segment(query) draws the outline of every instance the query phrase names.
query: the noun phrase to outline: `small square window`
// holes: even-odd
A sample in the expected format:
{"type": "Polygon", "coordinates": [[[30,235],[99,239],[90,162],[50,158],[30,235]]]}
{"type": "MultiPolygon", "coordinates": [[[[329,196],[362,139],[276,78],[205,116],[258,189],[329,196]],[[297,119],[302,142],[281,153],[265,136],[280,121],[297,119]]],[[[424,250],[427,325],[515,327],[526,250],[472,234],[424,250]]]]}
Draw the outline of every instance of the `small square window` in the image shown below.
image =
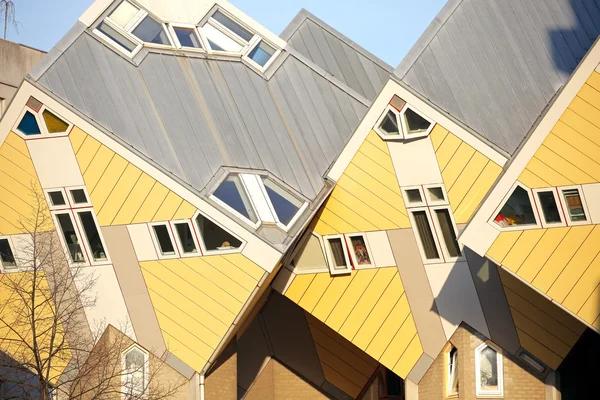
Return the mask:
{"type": "Polygon", "coordinates": [[[190,28],[178,27],[172,27],[176,37],[181,47],[185,47],[192,48],[201,49],[202,47],[200,40],[194,28],[190,28]]]}
{"type": "Polygon", "coordinates": [[[88,204],[88,200],[85,191],[82,189],[73,189],[75,190],[70,190],[71,196],[73,200],[74,204],[79,204],[77,205],[84,204],[88,204]]]}
{"type": "Polygon", "coordinates": [[[53,206],[65,206],[66,202],[62,191],[52,191],[47,193],[50,199],[52,207],[53,206]]]}
{"type": "Polygon", "coordinates": [[[109,16],[110,20],[120,27],[125,28],[133,18],[139,11],[139,9],[127,1],[123,1],[109,16]]]}
{"type": "Polygon", "coordinates": [[[428,202],[431,203],[435,204],[436,203],[445,202],[446,200],[442,187],[428,187],[426,190],[427,195],[428,199],[428,202]]]}
{"type": "Polygon", "coordinates": [[[405,189],[406,196],[409,204],[419,204],[419,205],[423,203],[423,200],[421,195],[421,191],[418,189],[407,189],[406,191],[405,189]]]}
{"type": "Polygon", "coordinates": [[[263,68],[267,64],[276,51],[277,50],[268,44],[262,39],[250,52],[248,56],[250,59],[263,68]]]}
{"type": "Polygon", "coordinates": [[[563,188],[562,192],[564,200],[564,205],[568,216],[571,222],[578,223],[587,222],[587,217],[585,211],[584,205],[578,189],[574,188],[564,189],[563,188]]]}
{"type": "Polygon", "coordinates": [[[335,235],[333,236],[324,237],[326,245],[328,262],[331,274],[336,275],[334,274],[348,273],[352,270],[346,247],[344,235],[335,235]]]}
{"type": "Polygon", "coordinates": [[[9,240],[6,238],[0,238],[0,264],[5,270],[10,269],[14,269],[17,267],[14,255],[9,240]]]}
{"type": "Polygon", "coordinates": [[[406,105],[406,101],[395,95],[394,95],[389,104],[395,108],[396,110],[401,111],[404,107],[406,105]]]}
{"type": "Polygon", "coordinates": [[[36,97],[30,96],[26,104],[27,106],[36,112],[39,112],[41,108],[43,105],[44,104],[35,98],[36,97]]]}

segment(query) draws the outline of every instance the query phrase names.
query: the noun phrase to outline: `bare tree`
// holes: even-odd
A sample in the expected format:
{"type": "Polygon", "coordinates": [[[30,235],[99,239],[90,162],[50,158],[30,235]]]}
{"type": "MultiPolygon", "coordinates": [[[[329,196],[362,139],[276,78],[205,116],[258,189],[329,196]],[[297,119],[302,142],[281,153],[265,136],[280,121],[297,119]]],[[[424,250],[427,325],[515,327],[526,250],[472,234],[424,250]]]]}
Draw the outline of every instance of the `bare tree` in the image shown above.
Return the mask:
{"type": "Polygon", "coordinates": [[[187,381],[179,374],[168,379],[160,372],[166,360],[140,348],[125,357],[125,352],[135,344],[124,332],[129,331],[126,320],[120,328],[111,326],[89,327],[85,312],[96,304],[95,289],[96,279],[92,268],[81,263],[69,263],[69,254],[64,251],[43,194],[32,184],[31,195],[31,215],[19,223],[24,234],[14,239],[16,252],[12,256],[19,271],[0,275],[0,398],[48,400],[55,394],[60,399],[118,399],[124,397],[130,399],[142,398],[151,400],[173,397],[187,381]]]}
{"type": "Polygon", "coordinates": [[[13,26],[18,33],[18,27],[20,23],[15,19],[16,15],[16,7],[13,0],[0,0],[0,14],[4,14],[4,31],[3,38],[6,39],[7,35],[7,29],[9,24],[13,25],[13,26]]]}

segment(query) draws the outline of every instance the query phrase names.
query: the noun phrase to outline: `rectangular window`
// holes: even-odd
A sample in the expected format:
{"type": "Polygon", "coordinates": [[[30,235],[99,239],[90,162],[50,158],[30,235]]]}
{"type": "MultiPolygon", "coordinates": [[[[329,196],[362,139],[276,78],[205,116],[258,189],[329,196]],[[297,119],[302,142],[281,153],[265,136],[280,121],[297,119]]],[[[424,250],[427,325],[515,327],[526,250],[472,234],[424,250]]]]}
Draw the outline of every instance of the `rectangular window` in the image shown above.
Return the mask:
{"type": "Polygon", "coordinates": [[[277,50],[263,40],[261,40],[250,52],[247,57],[250,59],[261,67],[265,67],[271,58],[272,58],[276,51],[277,50]]]}
{"type": "Polygon", "coordinates": [[[175,249],[173,243],[169,229],[166,224],[158,224],[152,226],[154,236],[160,252],[164,256],[172,256],[176,255],[175,249]]]}
{"type": "Polygon", "coordinates": [[[58,223],[71,260],[74,263],[86,262],[80,242],[80,240],[72,220],[70,213],[60,213],[56,215],[58,223]]]}
{"type": "Polygon", "coordinates": [[[444,242],[446,251],[449,258],[457,258],[461,256],[461,252],[457,239],[453,221],[450,212],[447,208],[434,209],[434,214],[437,221],[437,225],[439,229],[444,242]]]}
{"type": "Polygon", "coordinates": [[[77,213],[83,229],[92,258],[94,262],[101,261],[106,261],[107,257],[104,245],[101,238],[94,218],[91,211],[82,211],[77,213]]]}
{"type": "Polygon", "coordinates": [[[180,248],[183,254],[187,254],[189,255],[198,253],[197,247],[195,242],[194,235],[190,226],[190,223],[186,221],[187,222],[179,222],[173,223],[177,236],[179,240],[180,248]]]}
{"type": "Polygon", "coordinates": [[[370,267],[373,266],[373,262],[371,256],[366,238],[364,234],[348,234],[346,238],[350,246],[350,251],[352,259],[354,265],[357,269],[370,267]]]}
{"type": "Polygon", "coordinates": [[[69,191],[74,205],[89,205],[89,203],[88,198],[84,189],[73,189],[69,191]]]}
{"type": "Polygon", "coordinates": [[[539,208],[541,212],[543,226],[563,224],[561,212],[559,205],[558,199],[556,195],[556,191],[553,189],[543,189],[541,190],[535,190],[539,204],[539,208]]]}
{"type": "Polygon", "coordinates": [[[13,251],[12,250],[10,242],[8,238],[0,238],[0,265],[4,270],[8,270],[15,269],[17,267],[13,251]]]}
{"type": "Polygon", "coordinates": [[[585,211],[583,202],[578,189],[574,188],[570,188],[568,189],[563,189],[562,192],[564,201],[564,205],[565,209],[570,221],[576,223],[581,223],[587,221],[587,217],[585,211]]]}
{"type": "Polygon", "coordinates": [[[0,117],[1,117],[4,111],[5,107],[5,100],[4,98],[0,98],[0,117]]]}
{"type": "Polygon", "coordinates": [[[458,351],[456,347],[452,346],[450,350],[446,353],[447,355],[447,368],[446,377],[447,387],[446,392],[447,396],[457,396],[459,390],[458,367],[458,351]]]}
{"type": "Polygon", "coordinates": [[[345,239],[343,235],[333,235],[331,236],[324,237],[326,245],[328,262],[331,274],[347,273],[352,271],[351,265],[346,248],[345,239]]]}
{"type": "Polygon", "coordinates": [[[211,50],[216,51],[222,51],[238,53],[242,50],[244,46],[233,39],[221,31],[210,24],[205,24],[202,28],[202,32],[207,40],[211,50]]]}
{"type": "Polygon", "coordinates": [[[238,37],[246,42],[248,42],[253,38],[254,34],[229,17],[219,10],[218,10],[212,15],[212,19],[213,19],[226,28],[232,33],[238,37]]]}
{"type": "Polygon", "coordinates": [[[56,208],[65,207],[66,205],[66,201],[62,190],[57,190],[55,191],[51,191],[47,192],[50,200],[50,204],[51,208],[56,208]]]}
{"type": "Polygon", "coordinates": [[[180,47],[199,49],[202,49],[202,45],[200,39],[197,34],[195,29],[193,28],[182,27],[172,26],[173,31],[179,43],[180,47]]]}
{"type": "Polygon", "coordinates": [[[404,199],[407,207],[417,207],[426,205],[425,202],[425,198],[422,187],[413,187],[403,188],[404,199]]]}
{"type": "Polygon", "coordinates": [[[141,10],[127,1],[123,1],[109,16],[108,18],[118,26],[124,29],[129,23],[138,13],[141,10]]]}
{"type": "Polygon", "coordinates": [[[109,39],[113,41],[116,45],[127,53],[131,53],[138,47],[138,43],[135,42],[129,39],[112,27],[105,22],[101,22],[96,29],[109,39]]]}
{"type": "Polygon", "coordinates": [[[424,254],[426,260],[438,260],[440,257],[436,244],[433,233],[426,210],[421,210],[417,211],[412,211],[412,216],[417,230],[421,245],[422,251],[424,254]]]}

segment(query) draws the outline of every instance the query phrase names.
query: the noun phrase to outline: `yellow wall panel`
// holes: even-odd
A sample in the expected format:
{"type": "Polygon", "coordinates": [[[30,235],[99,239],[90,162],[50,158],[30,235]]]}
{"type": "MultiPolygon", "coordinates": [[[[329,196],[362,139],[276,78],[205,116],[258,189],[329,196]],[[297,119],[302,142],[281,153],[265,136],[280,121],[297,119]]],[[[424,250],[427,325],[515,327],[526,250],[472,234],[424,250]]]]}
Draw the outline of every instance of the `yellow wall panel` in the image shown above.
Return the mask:
{"type": "Polygon", "coordinates": [[[308,288],[310,284],[315,277],[315,274],[301,274],[294,277],[293,281],[285,293],[285,296],[294,302],[298,303],[308,288]]]}
{"type": "Polygon", "coordinates": [[[544,181],[549,183],[552,186],[564,186],[571,185],[574,183],[546,164],[541,161],[541,160],[534,156],[529,162],[526,169],[544,181]]]}
{"type": "Polygon", "coordinates": [[[560,118],[560,123],[563,123],[597,145],[600,145],[600,128],[596,126],[592,123],[577,113],[573,110],[571,105],[560,118]]]}
{"type": "Polygon", "coordinates": [[[83,174],[84,180],[89,193],[93,191],[105,172],[108,166],[116,154],[106,147],[104,146],[100,146],[83,174]]]}
{"type": "Polygon", "coordinates": [[[587,300],[585,302],[581,309],[578,311],[577,315],[589,324],[593,324],[596,328],[600,330],[600,326],[597,325],[599,319],[600,311],[600,285],[598,285],[587,300]]]}
{"type": "Polygon", "coordinates": [[[128,162],[122,157],[115,155],[109,164],[97,185],[90,193],[90,197],[92,204],[97,211],[100,212],[109,196],[128,165],[128,162]]]}
{"type": "MultiPolygon", "coordinates": [[[[454,198],[456,200],[456,193],[460,193],[462,189],[461,183],[463,178],[453,187],[453,197],[451,197],[449,192],[449,198],[454,210],[454,215],[456,223],[466,223],[471,217],[491,188],[495,181],[502,171],[502,168],[496,164],[490,161],[487,164],[472,186],[468,190],[468,195],[465,195],[457,206],[452,203],[454,198]]],[[[466,182],[470,181],[468,175],[464,177],[466,182]]]]}
{"type": "Polygon", "coordinates": [[[160,207],[162,203],[170,191],[163,185],[158,182],[156,182],[153,186],[150,192],[142,204],[142,205],[136,214],[132,222],[135,223],[148,222],[152,221],[154,216],[160,207]]]}
{"type": "Polygon", "coordinates": [[[97,215],[98,221],[101,226],[112,225],[113,221],[137,182],[142,173],[139,169],[131,164],[128,164],[125,169],[122,175],[114,187],[110,195],[97,215]]]}
{"type": "Polygon", "coordinates": [[[88,135],[87,135],[85,139],[76,154],[76,157],[82,173],[84,175],[88,167],[92,161],[97,152],[101,146],[100,142],[88,135]]]}
{"type": "Polygon", "coordinates": [[[448,134],[448,130],[447,130],[437,123],[436,125],[431,132],[429,136],[431,139],[434,150],[436,152],[441,145],[448,134]]]}
{"type": "Polygon", "coordinates": [[[600,147],[599,145],[582,134],[569,126],[563,121],[559,120],[552,131],[552,136],[560,138],[565,142],[568,142],[570,146],[576,149],[586,156],[587,156],[589,160],[598,160],[600,157],[600,147]]]}
{"type": "Polygon", "coordinates": [[[232,287],[231,291],[237,293],[238,291],[238,285],[248,292],[252,292],[256,288],[258,280],[238,267],[235,263],[230,261],[230,258],[225,255],[215,255],[213,256],[207,256],[201,257],[201,260],[211,265],[214,269],[220,271],[232,281],[223,284],[232,287]]]}
{"type": "Polygon", "coordinates": [[[417,334],[416,326],[412,318],[407,318],[406,322],[398,330],[379,360],[383,365],[390,366],[392,370],[411,342],[417,334]]]}
{"type": "Polygon", "coordinates": [[[517,271],[519,276],[527,282],[531,282],[552,254],[552,250],[564,239],[570,228],[566,227],[559,228],[547,229],[531,253],[528,254],[525,261],[517,271]]]}
{"type": "Polygon", "coordinates": [[[544,146],[551,150],[576,168],[578,173],[583,174],[580,179],[572,179],[575,183],[580,184],[600,181],[600,164],[596,161],[598,156],[600,156],[600,151],[598,151],[598,147],[593,144],[589,144],[587,139],[577,141],[577,139],[582,137],[579,135],[574,135],[564,138],[560,138],[551,132],[544,142],[544,146]],[[590,154],[592,158],[587,155],[579,148],[574,146],[578,144],[583,149],[587,149],[586,152],[590,154]]]}
{"type": "Polygon", "coordinates": [[[448,133],[444,140],[436,152],[436,156],[440,170],[443,171],[452,158],[462,142],[458,137],[451,133],[448,133]]]}
{"type": "Polygon", "coordinates": [[[177,195],[170,190],[168,194],[154,216],[152,221],[162,221],[171,220],[182,203],[183,202],[182,198],[177,195]]]}
{"type": "Polygon", "coordinates": [[[368,346],[366,350],[373,358],[378,359],[380,358],[399,329],[405,323],[408,318],[412,318],[408,302],[407,296],[403,295],[400,300],[396,304],[368,346]]]}
{"type": "Polygon", "coordinates": [[[502,261],[502,265],[514,272],[516,272],[537,244],[545,232],[545,229],[536,229],[534,230],[529,230],[523,231],[516,243],[510,250],[507,255],[502,261]]]}
{"type": "Polygon", "coordinates": [[[74,126],[69,134],[69,138],[73,148],[73,149],[76,154],[79,150],[84,141],[87,136],[88,135],[79,128],[75,126],[74,126]]]}
{"type": "Polygon", "coordinates": [[[346,291],[342,296],[334,309],[325,322],[327,325],[337,332],[341,327],[350,313],[356,305],[359,299],[374,277],[377,272],[377,269],[356,270],[356,275],[346,291]]]}
{"type": "MultiPolygon", "coordinates": [[[[328,206],[330,201],[332,201],[331,196],[324,205],[320,214],[318,217],[318,221],[322,221],[327,225],[322,225],[317,222],[315,228],[315,232],[321,235],[331,234],[325,230],[321,230],[322,227],[329,227],[334,231],[330,233],[358,232],[359,230],[358,228],[352,225],[346,220],[342,218],[332,211],[328,206]]],[[[334,201],[334,205],[340,204],[334,201]]]]}
{"type": "Polygon", "coordinates": [[[558,355],[562,358],[566,357],[566,356],[572,347],[563,342],[552,333],[551,333],[515,309],[511,309],[513,320],[516,327],[535,339],[543,345],[558,355]]]}
{"type": "MultiPolygon", "coordinates": [[[[364,217],[360,214],[360,210],[355,210],[352,206],[353,202],[347,205],[347,203],[343,203],[336,198],[332,195],[327,202],[327,210],[339,217],[342,221],[347,222],[345,221],[351,222],[352,229],[355,231],[374,231],[379,229],[364,217]]],[[[347,233],[353,231],[349,231],[344,226],[347,224],[340,224],[334,225],[330,223],[330,225],[340,232],[347,233]]],[[[349,201],[348,198],[343,198],[344,202],[349,201]]]]}
{"type": "MultiPolygon", "coordinates": [[[[315,307],[312,312],[315,317],[322,321],[326,320],[338,302],[341,297],[348,287],[357,273],[353,273],[351,274],[338,276],[330,278],[332,282],[327,288],[315,307]]],[[[324,273],[324,275],[329,275],[329,273],[324,273]]],[[[287,293],[285,294],[293,300],[287,293]]]]}
{"type": "Polygon", "coordinates": [[[521,345],[530,352],[551,368],[554,369],[558,368],[558,367],[562,361],[562,358],[543,345],[532,337],[521,330],[517,328],[517,332],[521,345]]]}
{"type": "MultiPolygon", "coordinates": [[[[570,181],[576,184],[589,183],[594,182],[594,179],[576,166],[573,160],[576,156],[572,154],[568,155],[569,159],[566,159],[549,148],[544,144],[551,144],[554,146],[560,146],[560,144],[552,143],[551,139],[554,137],[551,133],[541,147],[536,152],[535,157],[551,168],[556,171],[560,171],[560,174],[570,181]]],[[[563,145],[562,154],[567,153],[567,146],[563,145]]],[[[578,157],[585,157],[580,152],[578,157]]],[[[541,177],[547,181],[546,177],[541,177]]]]}
{"type": "Polygon", "coordinates": [[[365,140],[361,146],[359,151],[363,154],[373,162],[384,169],[391,174],[395,174],[394,166],[388,152],[386,150],[385,152],[368,140],[365,140]]]}
{"type": "Polygon", "coordinates": [[[542,179],[529,170],[525,168],[517,180],[527,187],[533,189],[540,188],[551,187],[552,185],[542,179]]]}
{"type": "Polygon", "coordinates": [[[130,224],[146,199],[156,182],[156,181],[147,174],[143,173],[133,187],[132,190],[127,198],[123,203],[113,222],[114,225],[130,224]]]}
{"type": "Polygon", "coordinates": [[[571,311],[578,314],[585,303],[588,299],[593,298],[600,308],[600,298],[592,296],[600,281],[600,255],[596,255],[595,259],[590,264],[574,286],[572,288],[562,304],[571,311]]]}
{"type": "MultiPolygon", "coordinates": [[[[364,200],[359,198],[340,187],[336,187],[330,196],[339,202],[356,214],[351,219],[347,219],[353,221],[353,225],[361,231],[380,230],[390,230],[396,228],[396,224],[388,219],[379,212],[372,208],[372,205],[364,202],[364,200]]],[[[330,210],[345,219],[344,216],[339,214],[335,209],[332,203],[330,210]]]]}
{"type": "Polygon", "coordinates": [[[423,353],[422,347],[419,336],[415,334],[415,336],[408,347],[399,359],[397,365],[391,369],[399,376],[407,376],[418,361],[423,353]]]}
{"type": "Polygon", "coordinates": [[[503,263],[502,262],[510,250],[517,241],[521,235],[523,231],[508,231],[504,232],[501,232],[496,239],[488,251],[486,255],[499,263],[503,263]]]}
{"type": "Polygon", "coordinates": [[[30,158],[29,151],[24,139],[20,137],[13,132],[10,132],[5,139],[4,143],[8,144],[18,151],[22,156],[26,158],[30,158]]]}
{"type": "Polygon", "coordinates": [[[192,218],[196,211],[196,209],[193,205],[186,201],[183,201],[177,210],[174,216],[173,217],[174,220],[183,219],[188,219],[192,218]]]}
{"type": "Polygon", "coordinates": [[[333,280],[327,273],[319,273],[321,274],[316,274],[310,285],[299,300],[298,304],[307,311],[312,313],[315,307],[333,280]]]}
{"type": "Polygon", "coordinates": [[[462,142],[448,163],[442,171],[443,180],[447,190],[450,190],[469,162],[475,153],[475,150],[470,146],[464,142],[462,142]]]}
{"type": "Polygon", "coordinates": [[[228,261],[236,265],[240,269],[250,276],[256,281],[260,281],[267,272],[262,268],[243,255],[239,253],[230,254],[225,257],[228,261]]]}

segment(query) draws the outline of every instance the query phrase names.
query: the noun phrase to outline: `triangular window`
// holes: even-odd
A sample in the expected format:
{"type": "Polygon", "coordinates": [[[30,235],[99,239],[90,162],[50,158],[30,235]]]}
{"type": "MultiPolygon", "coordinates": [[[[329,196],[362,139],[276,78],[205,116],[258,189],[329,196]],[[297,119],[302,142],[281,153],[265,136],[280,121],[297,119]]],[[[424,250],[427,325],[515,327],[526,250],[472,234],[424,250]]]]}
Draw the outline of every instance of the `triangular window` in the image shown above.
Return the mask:
{"type": "Polygon", "coordinates": [[[425,132],[431,127],[432,123],[408,107],[404,113],[404,117],[406,122],[407,134],[416,134],[425,132]]]}
{"type": "Polygon", "coordinates": [[[511,195],[494,219],[495,222],[502,227],[506,227],[528,225],[536,225],[537,223],[534,212],[530,195],[528,191],[521,186],[517,185],[511,195]]]}
{"type": "Polygon", "coordinates": [[[380,132],[386,135],[400,135],[399,126],[396,113],[389,109],[388,109],[385,115],[381,121],[379,127],[380,132]]]}
{"type": "Polygon", "coordinates": [[[239,248],[242,244],[240,240],[201,214],[199,214],[196,219],[197,226],[200,233],[200,236],[204,246],[204,250],[207,251],[231,250],[239,248]]]}
{"type": "Polygon", "coordinates": [[[245,189],[239,176],[232,174],[225,179],[213,194],[216,198],[247,219],[255,223],[259,220],[258,219],[245,189]]]}
{"type": "Polygon", "coordinates": [[[25,135],[37,135],[41,134],[40,128],[38,124],[37,120],[34,114],[27,110],[24,114],[17,128],[19,131],[25,135]]]}
{"type": "Polygon", "coordinates": [[[290,223],[304,203],[300,200],[285,190],[280,186],[270,179],[266,177],[261,177],[267,194],[279,221],[286,226],[290,223]]]}
{"type": "Polygon", "coordinates": [[[49,133],[64,133],[69,129],[69,124],[61,119],[53,113],[46,109],[42,113],[45,124],[49,133]]]}

